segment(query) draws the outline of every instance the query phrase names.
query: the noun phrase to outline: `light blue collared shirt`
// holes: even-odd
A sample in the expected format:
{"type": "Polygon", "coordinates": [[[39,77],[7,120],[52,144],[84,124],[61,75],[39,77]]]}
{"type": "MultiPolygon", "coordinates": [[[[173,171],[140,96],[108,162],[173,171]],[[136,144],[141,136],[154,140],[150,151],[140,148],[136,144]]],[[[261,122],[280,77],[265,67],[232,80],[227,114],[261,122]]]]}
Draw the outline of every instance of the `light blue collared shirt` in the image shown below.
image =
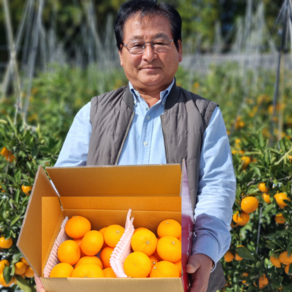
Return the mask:
{"type": "MultiPolygon", "coordinates": [[[[197,205],[195,209],[195,217],[193,253],[200,253],[208,255],[216,264],[229,248],[231,240],[230,229],[230,225],[232,217],[232,207],[235,197],[236,184],[229,142],[220,108],[216,108],[212,115],[208,126],[204,134],[201,154],[197,205]]],[[[164,106],[168,95],[174,83],[174,79],[169,87],[160,93],[160,100],[150,108],[145,101],[129,82],[130,89],[133,95],[135,115],[119,159],[118,165],[155,164],[167,164],[166,160],[165,149],[160,117],[164,111],[164,106]]],[[[78,112],[68,133],[55,167],[70,166],[82,166],[86,165],[88,149],[91,135],[90,110],[90,101],[78,112]]]]}

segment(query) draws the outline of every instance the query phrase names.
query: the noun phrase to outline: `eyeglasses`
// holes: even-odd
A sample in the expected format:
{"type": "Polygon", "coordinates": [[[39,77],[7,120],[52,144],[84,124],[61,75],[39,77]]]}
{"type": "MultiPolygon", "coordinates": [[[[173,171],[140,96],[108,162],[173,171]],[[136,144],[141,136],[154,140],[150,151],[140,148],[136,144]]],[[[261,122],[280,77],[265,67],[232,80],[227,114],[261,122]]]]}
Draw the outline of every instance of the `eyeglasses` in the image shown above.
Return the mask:
{"type": "Polygon", "coordinates": [[[145,50],[147,43],[148,45],[149,43],[156,53],[166,52],[170,50],[172,39],[170,40],[166,38],[157,38],[159,39],[154,39],[150,42],[146,42],[141,40],[131,40],[125,45],[123,44],[124,47],[128,50],[130,54],[137,55],[142,54],[145,50]]]}

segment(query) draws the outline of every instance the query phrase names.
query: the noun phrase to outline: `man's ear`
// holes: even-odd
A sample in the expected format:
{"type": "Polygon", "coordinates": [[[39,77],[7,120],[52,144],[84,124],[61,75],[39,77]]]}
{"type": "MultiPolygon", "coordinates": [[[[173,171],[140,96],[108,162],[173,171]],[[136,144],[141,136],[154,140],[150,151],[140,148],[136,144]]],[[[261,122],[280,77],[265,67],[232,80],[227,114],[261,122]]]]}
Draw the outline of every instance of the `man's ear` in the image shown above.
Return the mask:
{"type": "Polygon", "coordinates": [[[179,58],[179,62],[183,61],[182,60],[182,44],[181,40],[178,40],[178,44],[179,48],[178,47],[179,58]]]}
{"type": "Polygon", "coordinates": [[[120,65],[123,66],[123,62],[122,49],[119,50],[119,51],[120,65]]]}

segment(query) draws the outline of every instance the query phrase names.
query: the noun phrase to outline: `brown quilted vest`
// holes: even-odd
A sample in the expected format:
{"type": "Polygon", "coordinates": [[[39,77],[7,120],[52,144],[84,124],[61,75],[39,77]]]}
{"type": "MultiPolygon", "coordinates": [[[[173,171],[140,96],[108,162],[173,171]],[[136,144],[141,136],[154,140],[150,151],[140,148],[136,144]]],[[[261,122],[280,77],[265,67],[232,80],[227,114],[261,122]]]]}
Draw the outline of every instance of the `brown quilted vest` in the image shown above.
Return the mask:
{"type": "MultiPolygon", "coordinates": [[[[167,163],[181,163],[185,158],[187,168],[188,178],[193,210],[196,204],[199,173],[200,156],[204,132],[207,127],[212,114],[214,110],[218,105],[195,94],[185,90],[179,87],[174,84],[167,98],[163,115],[161,117],[161,123],[164,137],[165,149],[167,163]]],[[[92,130],[87,161],[87,166],[98,165],[117,165],[125,141],[131,125],[134,115],[134,100],[128,86],[92,98],[91,103],[90,119],[92,126],[92,130]]],[[[225,285],[224,275],[220,263],[217,263],[217,267],[211,274],[208,288],[208,292],[216,291],[225,285]]]]}

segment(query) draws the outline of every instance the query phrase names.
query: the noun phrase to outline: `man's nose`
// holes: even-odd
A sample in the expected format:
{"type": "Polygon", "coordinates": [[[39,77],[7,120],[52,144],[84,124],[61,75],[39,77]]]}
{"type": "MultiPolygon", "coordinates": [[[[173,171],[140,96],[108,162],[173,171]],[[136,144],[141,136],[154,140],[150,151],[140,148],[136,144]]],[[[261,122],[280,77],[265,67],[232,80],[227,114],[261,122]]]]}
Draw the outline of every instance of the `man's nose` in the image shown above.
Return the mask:
{"type": "Polygon", "coordinates": [[[149,43],[145,43],[145,49],[143,53],[143,58],[148,60],[149,61],[150,61],[156,58],[157,57],[157,53],[155,52],[153,47],[152,46],[150,42],[149,43]]]}

